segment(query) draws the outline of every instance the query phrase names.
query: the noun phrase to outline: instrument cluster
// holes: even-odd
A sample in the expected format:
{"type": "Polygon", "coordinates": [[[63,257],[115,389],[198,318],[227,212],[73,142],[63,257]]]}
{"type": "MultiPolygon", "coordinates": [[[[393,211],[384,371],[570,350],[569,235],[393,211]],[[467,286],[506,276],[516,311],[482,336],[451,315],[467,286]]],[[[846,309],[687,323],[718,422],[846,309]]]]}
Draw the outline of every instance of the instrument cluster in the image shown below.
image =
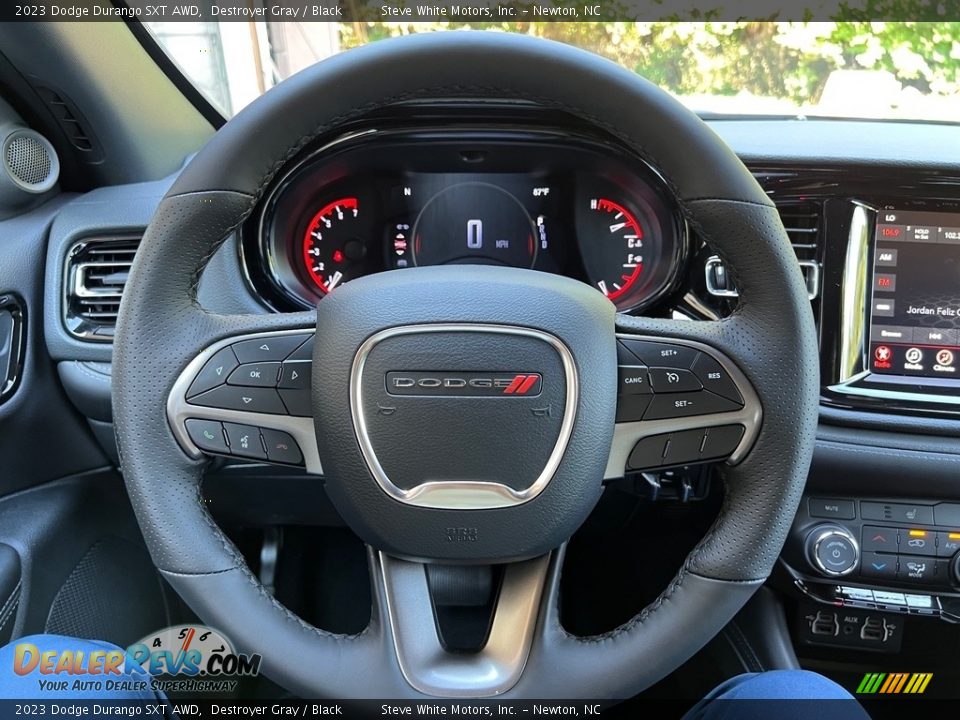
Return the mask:
{"type": "Polygon", "coordinates": [[[517,267],[567,275],[593,285],[623,311],[636,311],[650,306],[673,290],[688,247],[685,227],[661,178],[647,164],[597,140],[546,130],[422,129],[360,133],[309,154],[277,181],[256,218],[254,260],[246,250],[247,271],[263,296],[280,309],[311,307],[345,283],[370,273],[441,264],[486,264],[517,267]]]}

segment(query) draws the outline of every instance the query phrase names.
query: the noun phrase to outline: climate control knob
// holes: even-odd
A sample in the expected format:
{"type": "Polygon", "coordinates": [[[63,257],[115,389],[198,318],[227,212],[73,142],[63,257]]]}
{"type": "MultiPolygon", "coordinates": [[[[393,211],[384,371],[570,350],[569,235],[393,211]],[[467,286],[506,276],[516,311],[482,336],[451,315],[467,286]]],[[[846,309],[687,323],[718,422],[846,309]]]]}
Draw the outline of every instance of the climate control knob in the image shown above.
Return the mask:
{"type": "Polygon", "coordinates": [[[860,549],[855,537],[845,528],[835,525],[817,525],[808,535],[806,541],[806,551],[809,562],[816,570],[825,575],[833,577],[848,575],[857,568],[860,558],[860,549]]]}

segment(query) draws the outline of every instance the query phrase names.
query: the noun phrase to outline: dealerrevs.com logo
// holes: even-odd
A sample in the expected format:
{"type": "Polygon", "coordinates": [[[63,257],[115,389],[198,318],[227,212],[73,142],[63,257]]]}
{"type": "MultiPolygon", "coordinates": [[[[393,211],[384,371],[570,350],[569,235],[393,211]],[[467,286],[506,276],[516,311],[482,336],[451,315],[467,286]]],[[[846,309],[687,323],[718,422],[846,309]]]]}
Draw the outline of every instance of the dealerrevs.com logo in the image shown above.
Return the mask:
{"type": "Polygon", "coordinates": [[[166,628],[143,638],[126,649],[82,650],[66,648],[42,650],[32,643],[24,642],[15,646],[13,671],[19,676],[37,676],[39,690],[53,692],[76,691],[141,691],[216,692],[233,691],[240,677],[259,675],[261,655],[237,653],[228,639],[217,630],[201,625],[179,625],[166,628]]]}

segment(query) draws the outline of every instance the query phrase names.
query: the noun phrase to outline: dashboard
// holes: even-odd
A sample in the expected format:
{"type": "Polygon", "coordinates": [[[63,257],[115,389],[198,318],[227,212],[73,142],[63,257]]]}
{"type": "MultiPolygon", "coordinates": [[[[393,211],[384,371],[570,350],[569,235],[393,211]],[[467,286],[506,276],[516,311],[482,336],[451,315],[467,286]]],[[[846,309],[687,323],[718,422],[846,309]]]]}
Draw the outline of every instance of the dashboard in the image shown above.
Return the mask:
{"type": "Polygon", "coordinates": [[[311,307],[345,283],[366,274],[428,265],[479,264],[510,266],[566,275],[594,286],[624,312],[646,309],[676,288],[689,248],[688,234],[663,180],[644,161],[626,154],[609,141],[559,130],[477,125],[452,129],[426,126],[387,131],[369,130],[352,133],[307,153],[274,183],[261,209],[243,231],[248,274],[262,296],[279,309],[311,307]]]}

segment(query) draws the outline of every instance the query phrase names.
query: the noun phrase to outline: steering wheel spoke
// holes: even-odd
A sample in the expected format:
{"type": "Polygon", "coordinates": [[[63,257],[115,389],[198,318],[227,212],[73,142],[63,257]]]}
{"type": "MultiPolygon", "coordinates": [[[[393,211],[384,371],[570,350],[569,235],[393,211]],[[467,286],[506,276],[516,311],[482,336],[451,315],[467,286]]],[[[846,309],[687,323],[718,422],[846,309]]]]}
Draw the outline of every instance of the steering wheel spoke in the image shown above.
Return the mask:
{"type": "Polygon", "coordinates": [[[465,571],[475,578],[480,570],[489,570],[495,579],[493,585],[479,589],[480,594],[489,591],[492,602],[488,631],[480,649],[473,652],[451,652],[445,645],[439,622],[442,613],[437,607],[450,601],[476,606],[477,602],[465,588],[471,584],[431,580],[427,565],[399,559],[382,552],[376,554],[375,571],[383,584],[386,612],[401,673],[413,689],[428,695],[442,697],[486,697],[499,695],[511,689],[520,679],[533,643],[550,566],[551,554],[492,568],[438,566],[440,572],[465,571]]]}
{"type": "Polygon", "coordinates": [[[233,457],[284,465],[301,466],[311,473],[322,474],[313,421],[311,385],[314,331],[310,328],[238,334],[218,340],[198,354],[182,371],[173,386],[167,404],[167,414],[173,432],[181,446],[191,457],[198,458],[208,455],[233,457]]]}
{"type": "MultiPolygon", "coordinates": [[[[648,334],[641,331],[636,333],[617,332],[618,386],[616,421],[612,446],[604,477],[610,479],[621,477],[626,473],[714,461],[740,462],[752,446],[760,427],[762,408],[754,388],[733,359],[713,346],[675,334],[648,334]]],[[[673,323],[657,323],[667,326],[678,325],[677,329],[687,331],[687,327],[673,323]]]]}

